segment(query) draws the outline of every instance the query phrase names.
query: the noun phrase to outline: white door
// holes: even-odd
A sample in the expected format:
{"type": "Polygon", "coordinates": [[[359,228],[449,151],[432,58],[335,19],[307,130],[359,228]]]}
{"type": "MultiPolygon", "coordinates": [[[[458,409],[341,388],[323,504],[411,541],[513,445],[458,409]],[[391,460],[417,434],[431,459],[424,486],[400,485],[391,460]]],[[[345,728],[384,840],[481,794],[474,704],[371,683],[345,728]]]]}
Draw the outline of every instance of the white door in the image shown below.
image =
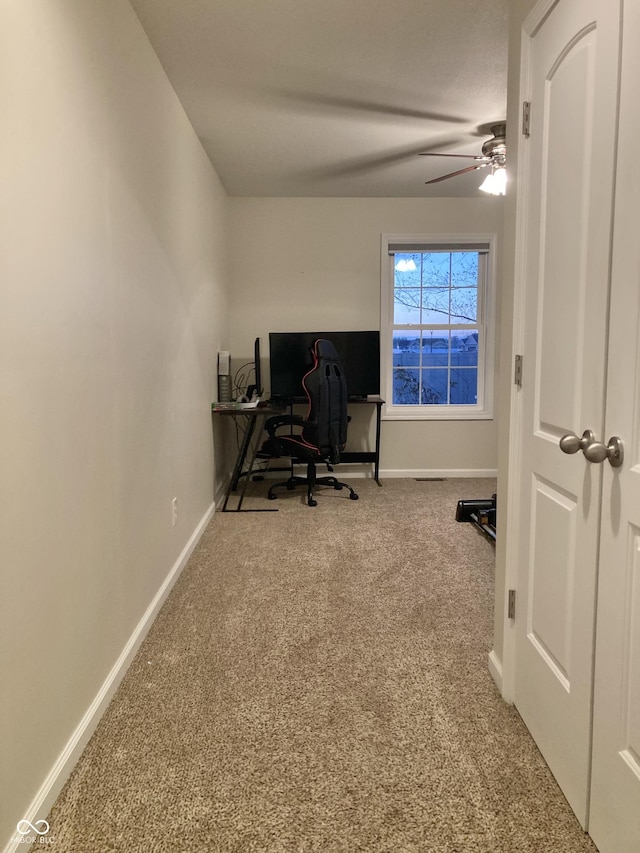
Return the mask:
{"type": "Polygon", "coordinates": [[[589,831],[602,853],[638,853],[640,849],[640,215],[638,211],[640,184],[638,85],[640,80],[640,3],[625,3],[615,210],[605,433],[600,438],[606,442],[615,434],[624,441],[624,464],[616,471],[604,462],[600,565],[598,581],[591,802],[589,831]]]}
{"type": "Polygon", "coordinates": [[[607,335],[607,315],[619,53],[620,2],[616,0],[559,0],[530,41],[531,131],[524,146],[528,177],[519,191],[525,193],[525,315],[519,551],[515,703],[580,822],[586,827],[588,814],[598,540],[603,466],[588,463],[581,452],[569,456],[559,449],[559,439],[568,432],[580,437],[587,428],[602,439],[607,335]]]}

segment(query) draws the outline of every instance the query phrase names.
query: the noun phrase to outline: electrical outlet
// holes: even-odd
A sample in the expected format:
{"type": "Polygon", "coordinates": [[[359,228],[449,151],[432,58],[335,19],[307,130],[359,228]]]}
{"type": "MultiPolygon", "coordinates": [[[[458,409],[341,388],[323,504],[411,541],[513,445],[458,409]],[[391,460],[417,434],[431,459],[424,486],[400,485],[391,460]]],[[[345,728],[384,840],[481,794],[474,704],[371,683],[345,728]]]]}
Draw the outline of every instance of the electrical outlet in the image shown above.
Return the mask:
{"type": "Polygon", "coordinates": [[[175,496],[172,501],[172,525],[175,527],[178,519],[178,500],[175,496]]]}

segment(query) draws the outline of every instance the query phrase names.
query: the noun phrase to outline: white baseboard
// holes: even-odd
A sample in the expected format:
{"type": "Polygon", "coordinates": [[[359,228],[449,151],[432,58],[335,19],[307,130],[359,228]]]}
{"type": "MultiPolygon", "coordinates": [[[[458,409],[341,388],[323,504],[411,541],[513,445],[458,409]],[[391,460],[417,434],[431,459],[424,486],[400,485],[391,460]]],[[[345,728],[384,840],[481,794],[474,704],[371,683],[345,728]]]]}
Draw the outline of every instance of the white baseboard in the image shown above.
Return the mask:
{"type": "Polygon", "coordinates": [[[502,674],[502,664],[495,651],[496,650],[492,650],[489,655],[488,659],[489,671],[501,695],[502,695],[502,683],[503,679],[502,674]]]}
{"type": "MultiPolygon", "coordinates": [[[[24,819],[33,823],[46,817],[93,733],[163,604],[196,546],[215,511],[214,501],[203,516],[137,625],[97,694],[51,769],[24,815],[24,819]]],[[[14,853],[25,848],[24,838],[11,836],[2,853],[14,853]]]]}
{"type": "Polygon", "coordinates": [[[380,470],[380,478],[442,478],[446,479],[463,478],[497,478],[497,469],[388,469],[380,470]]]}
{"type": "Polygon", "coordinates": [[[219,479],[217,482],[216,487],[214,494],[214,501],[215,505],[221,507],[224,503],[226,492],[227,486],[228,488],[229,479],[224,480],[222,483],[219,479]]]}

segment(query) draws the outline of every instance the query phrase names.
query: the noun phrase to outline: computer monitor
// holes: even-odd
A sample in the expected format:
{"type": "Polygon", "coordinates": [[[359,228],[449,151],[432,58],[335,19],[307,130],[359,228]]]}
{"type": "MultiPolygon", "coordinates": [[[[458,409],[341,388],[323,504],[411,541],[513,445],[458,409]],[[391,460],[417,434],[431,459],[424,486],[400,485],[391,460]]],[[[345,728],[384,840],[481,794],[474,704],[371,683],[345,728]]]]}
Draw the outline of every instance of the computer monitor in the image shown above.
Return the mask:
{"type": "Polygon", "coordinates": [[[313,365],[312,348],[315,341],[320,338],[330,340],[336,348],[346,376],[348,396],[352,399],[362,399],[380,393],[380,348],[379,331],[313,332],[278,332],[269,334],[270,358],[271,398],[275,400],[288,400],[305,399],[301,379],[313,365]]]}
{"type": "Polygon", "coordinates": [[[246,392],[246,398],[250,400],[256,397],[261,397],[263,393],[263,388],[261,374],[260,343],[260,339],[256,338],[254,342],[254,383],[248,385],[246,392]]]}
{"type": "Polygon", "coordinates": [[[261,397],[263,393],[263,387],[261,375],[260,346],[260,340],[257,336],[254,343],[254,354],[255,376],[256,394],[261,397]]]}

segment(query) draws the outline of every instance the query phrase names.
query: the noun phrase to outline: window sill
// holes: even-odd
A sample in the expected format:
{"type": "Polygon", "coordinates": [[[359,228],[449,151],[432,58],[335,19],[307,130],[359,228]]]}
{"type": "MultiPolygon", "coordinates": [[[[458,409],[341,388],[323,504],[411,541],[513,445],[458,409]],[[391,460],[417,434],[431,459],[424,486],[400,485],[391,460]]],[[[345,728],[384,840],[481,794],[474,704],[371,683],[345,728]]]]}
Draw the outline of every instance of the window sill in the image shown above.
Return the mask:
{"type": "Polygon", "coordinates": [[[411,406],[393,407],[387,405],[382,414],[382,420],[406,421],[417,420],[433,421],[437,420],[448,421],[471,420],[493,420],[493,412],[475,407],[467,407],[463,406],[457,407],[415,407],[411,406]]]}

